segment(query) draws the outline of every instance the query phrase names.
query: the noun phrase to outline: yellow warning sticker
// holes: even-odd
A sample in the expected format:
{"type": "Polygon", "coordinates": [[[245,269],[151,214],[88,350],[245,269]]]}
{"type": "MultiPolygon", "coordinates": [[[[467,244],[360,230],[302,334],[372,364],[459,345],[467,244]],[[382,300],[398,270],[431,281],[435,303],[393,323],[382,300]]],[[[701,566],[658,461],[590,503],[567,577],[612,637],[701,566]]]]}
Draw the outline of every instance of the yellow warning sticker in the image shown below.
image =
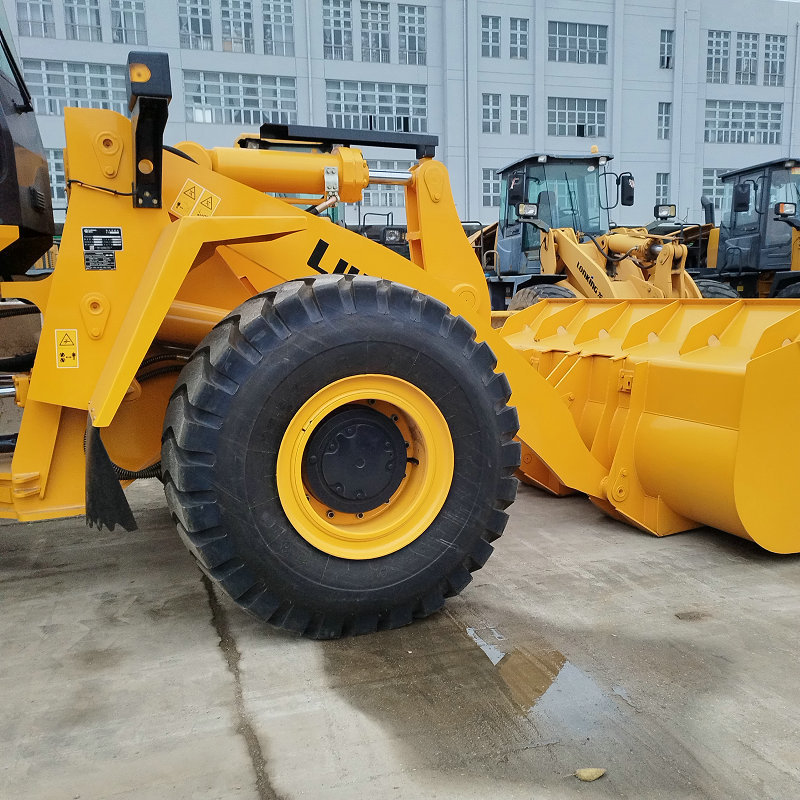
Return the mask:
{"type": "Polygon", "coordinates": [[[177,216],[196,216],[207,217],[213,215],[220,202],[220,197],[214,194],[190,179],[187,179],[172,206],[170,211],[177,216]]]}
{"type": "Polygon", "coordinates": [[[221,201],[220,197],[207,190],[204,189],[197,204],[191,214],[191,216],[207,217],[211,216],[215,213],[216,209],[221,201]]]}
{"type": "Polygon", "coordinates": [[[78,368],[79,362],[78,333],[76,329],[55,329],[55,336],[57,363],[57,368],[64,369],[78,368]]]}
{"type": "Polygon", "coordinates": [[[198,184],[194,183],[191,179],[187,179],[177,197],[171,208],[172,213],[178,216],[188,216],[196,204],[203,190],[198,184]]]}

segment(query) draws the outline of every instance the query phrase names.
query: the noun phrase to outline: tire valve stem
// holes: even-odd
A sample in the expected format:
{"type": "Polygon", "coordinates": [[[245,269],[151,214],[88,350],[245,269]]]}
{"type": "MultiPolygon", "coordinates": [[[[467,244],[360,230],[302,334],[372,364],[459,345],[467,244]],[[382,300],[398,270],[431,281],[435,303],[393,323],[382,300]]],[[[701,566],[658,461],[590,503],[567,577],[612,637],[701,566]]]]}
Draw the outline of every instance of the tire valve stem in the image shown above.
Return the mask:
{"type": "Polygon", "coordinates": [[[363,512],[358,512],[356,515],[358,519],[363,519],[364,515],[363,512]]]}
{"type": "Polygon", "coordinates": [[[399,418],[398,415],[394,414],[392,414],[391,417],[392,421],[397,422],[399,418]]]}
{"type": "Polygon", "coordinates": [[[373,399],[368,399],[367,401],[369,405],[374,405],[376,401],[373,399]]]}
{"type": "Polygon", "coordinates": [[[327,513],[327,517],[330,519],[334,518],[335,514],[334,511],[330,510],[328,510],[327,513]]]}

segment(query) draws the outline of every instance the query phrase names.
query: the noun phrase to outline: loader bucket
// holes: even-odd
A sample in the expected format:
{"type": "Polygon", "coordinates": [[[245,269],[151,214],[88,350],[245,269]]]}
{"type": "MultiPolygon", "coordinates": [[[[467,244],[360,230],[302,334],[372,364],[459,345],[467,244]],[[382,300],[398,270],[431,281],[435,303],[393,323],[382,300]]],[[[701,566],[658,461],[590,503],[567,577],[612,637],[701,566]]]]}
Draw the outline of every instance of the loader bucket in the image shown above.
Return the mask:
{"type": "Polygon", "coordinates": [[[521,436],[536,458],[522,461],[523,477],[558,494],[575,487],[587,492],[599,507],[659,537],[706,525],[749,539],[774,553],[800,553],[800,502],[795,486],[800,435],[794,416],[800,404],[800,309],[788,301],[582,301],[542,301],[510,318],[501,331],[506,342],[523,354],[566,404],[586,446],[608,471],[598,487],[562,486],[540,454],[535,427],[526,429],[523,412],[521,436]]]}

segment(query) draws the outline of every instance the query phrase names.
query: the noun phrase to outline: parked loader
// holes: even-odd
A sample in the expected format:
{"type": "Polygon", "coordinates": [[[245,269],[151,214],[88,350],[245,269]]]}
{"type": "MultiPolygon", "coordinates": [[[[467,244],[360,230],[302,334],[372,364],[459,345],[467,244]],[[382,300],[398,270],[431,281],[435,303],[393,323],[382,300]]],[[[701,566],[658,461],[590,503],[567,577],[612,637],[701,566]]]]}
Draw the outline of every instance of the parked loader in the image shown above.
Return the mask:
{"type": "Polygon", "coordinates": [[[610,169],[611,155],[595,152],[585,155],[534,154],[500,169],[501,185],[500,221],[472,238],[487,275],[494,309],[518,310],[544,298],[600,297],[636,298],[738,296],[726,283],[705,279],[698,286],[685,269],[689,250],[678,234],[659,235],[642,228],[612,227],[609,212],[615,208],[634,204],[634,180],[629,172],[616,173],[610,169]]]}
{"type": "MultiPolygon", "coordinates": [[[[707,244],[706,268],[693,273],[699,278],[710,278],[728,283],[743,297],[800,297],[800,218],[797,213],[800,196],[800,159],[784,158],[725,172],[721,177],[723,188],[722,210],[719,228],[712,227],[707,244]]],[[[707,197],[703,200],[710,213],[709,222],[713,224],[713,206],[707,197]]]]}
{"type": "MultiPolygon", "coordinates": [[[[171,92],[166,54],[133,52],[128,63],[131,118],[103,109],[65,109],[66,167],[69,203],[56,269],[44,280],[20,280],[27,266],[12,245],[38,235],[37,225],[3,223],[1,297],[21,298],[41,311],[43,326],[33,363],[6,376],[1,392],[25,408],[14,452],[0,456],[0,518],[30,521],[83,514],[97,527],[136,527],[122,488],[134,479],[160,476],[178,532],[207,575],[241,607],[272,624],[313,637],[327,638],[400,626],[432,613],[467,585],[503,531],[519,475],[556,493],[582,491],[608,513],[660,536],[709,524],[781,553],[800,550],[793,468],[800,434],[787,418],[800,401],[800,304],[656,299],[545,301],[517,313],[493,329],[487,282],[459,222],[445,166],[434,159],[435,137],[288,127],[284,138],[319,142],[321,153],[294,153],[237,147],[207,149],[189,141],[165,148],[162,141],[171,92]],[[410,260],[319,215],[337,202],[356,202],[364,188],[377,181],[405,186],[410,260]],[[418,162],[406,173],[370,173],[358,144],[415,146],[418,162]],[[271,194],[316,196],[308,207],[271,194]]],[[[23,83],[16,71],[2,115],[32,126],[22,107],[23,83]]],[[[17,157],[41,162],[41,146],[31,146],[17,157]]],[[[7,123],[0,126],[5,145],[15,137],[7,123]]]]}

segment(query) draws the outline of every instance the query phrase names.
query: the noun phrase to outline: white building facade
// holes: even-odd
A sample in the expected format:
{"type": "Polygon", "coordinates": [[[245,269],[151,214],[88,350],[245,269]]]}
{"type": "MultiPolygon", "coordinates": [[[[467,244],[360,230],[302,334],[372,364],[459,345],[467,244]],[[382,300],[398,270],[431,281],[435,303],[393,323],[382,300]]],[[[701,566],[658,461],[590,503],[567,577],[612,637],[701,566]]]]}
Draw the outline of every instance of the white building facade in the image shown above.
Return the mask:
{"type": "MultiPolygon", "coordinates": [[[[241,131],[256,131],[262,121],[431,133],[440,136],[439,156],[448,166],[461,219],[493,221],[500,200],[496,169],[532,152],[587,153],[593,145],[616,156],[613,167],[636,175],[637,205],[612,214],[619,223],[647,223],[655,202],[676,202],[680,218],[699,219],[701,194],[718,194],[717,174],[725,170],[800,153],[800,120],[795,112],[800,65],[800,4],[776,0],[506,0],[493,3],[464,0],[180,0],[173,5],[156,0],[4,0],[49,158],[56,208],[65,208],[63,108],[67,105],[109,108],[125,113],[125,65],[129,49],[157,49],[170,55],[173,96],[165,142],[192,140],[209,146],[229,146],[241,131]]],[[[393,222],[403,222],[402,193],[391,186],[368,189],[360,208],[348,208],[348,223],[368,213],[393,213],[393,222]]],[[[407,168],[413,153],[368,150],[368,160],[383,169],[407,168]]]]}

